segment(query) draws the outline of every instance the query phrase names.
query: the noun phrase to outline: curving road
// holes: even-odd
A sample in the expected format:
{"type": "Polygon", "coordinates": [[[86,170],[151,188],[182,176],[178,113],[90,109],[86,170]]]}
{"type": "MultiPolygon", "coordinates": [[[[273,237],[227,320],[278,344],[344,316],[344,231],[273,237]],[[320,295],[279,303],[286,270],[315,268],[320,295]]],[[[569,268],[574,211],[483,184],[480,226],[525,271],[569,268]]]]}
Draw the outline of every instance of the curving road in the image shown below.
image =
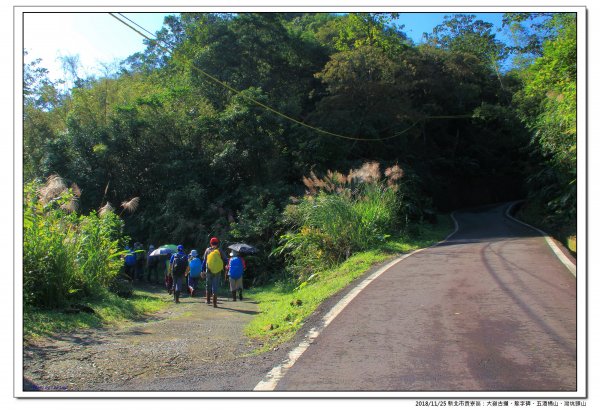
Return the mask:
{"type": "Polygon", "coordinates": [[[507,204],[454,214],[460,228],[447,242],[413,255],[394,265],[367,286],[321,333],[274,386],[275,390],[294,391],[576,391],[576,279],[552,252],[539,233],[506,217],[507,204]]]}

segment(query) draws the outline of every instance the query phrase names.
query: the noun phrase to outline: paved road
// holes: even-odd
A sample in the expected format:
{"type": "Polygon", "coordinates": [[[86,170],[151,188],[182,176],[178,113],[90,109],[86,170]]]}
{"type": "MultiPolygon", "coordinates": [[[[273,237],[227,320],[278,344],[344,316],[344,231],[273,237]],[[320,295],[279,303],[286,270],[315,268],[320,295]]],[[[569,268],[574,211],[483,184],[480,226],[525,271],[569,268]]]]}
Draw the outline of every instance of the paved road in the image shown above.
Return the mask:
{"type": "Polygon", "coordinates": [[[505,217],[506,205],[455,214],[461,228],[450,240],[439,246],[422,251],[393,266],[364,289],[330,324],[277,384],[276,390],[305,391],[576,391],[576,279],[560,262],[537,232],[505,217]]]}

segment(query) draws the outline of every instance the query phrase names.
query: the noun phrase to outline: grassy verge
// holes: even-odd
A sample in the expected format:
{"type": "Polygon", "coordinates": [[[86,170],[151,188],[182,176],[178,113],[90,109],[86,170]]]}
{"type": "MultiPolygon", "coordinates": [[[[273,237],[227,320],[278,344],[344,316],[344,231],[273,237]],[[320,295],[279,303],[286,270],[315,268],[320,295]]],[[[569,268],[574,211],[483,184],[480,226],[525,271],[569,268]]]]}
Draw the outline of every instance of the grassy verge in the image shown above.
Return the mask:
{"type": "Polygon", "coordinates": [[[122,298],[110,292],[106,292],[100,297],[90,300],[81,301],[82,304],[93,309],[94,313],[67,313],[59,310],[51,311],[26,308],[23,317],[23,329],[25,341],[33,340],[42,336],[47,336],[57,332],[70,331],[77,329],[96,328],[106,325],[115,325],[140,318],[144,315],[158,311],[166,307],[170,300],[169,296],[165,294],[157,294],[143,290],[134,290],[133,296],[127,299],[122,298]]]}
{"type": "Polygon", "coordinates": [[[576,257],[577,255],[575,250],[569,247],[569,239],[577,234],[576,221],[570,221],[562,220],[557,217],[553,219],[548,217],[546,208],[542,205],[533,201],[529,201],[519,208],[515,216],[520,220],[540,229],[544,231],[559,241],[570,250],[572,255],[576,257]]]}
{"type": "Polygon", "coordinates": [[[260,303],[261,312],[246,328],[247,336],[260,340],[263,344],[261,351],[266,351],[292,338],[302,325],[307,317],[313,313],[320,303],[338,292],[364,273],[375,264],[386,261],[400,254],[429,246],[443,239],[454,229],[454,224],[449,215],[439,217],[439,224],[433,225],[426,224],[419,227],[418,234],[411,238],[405,237],[393,238],[380,248],[355,254],[338,267],[322,272],[311,281],[297,287],[289,284],[276,284],[247,291],[248,296],[260,303]]]}

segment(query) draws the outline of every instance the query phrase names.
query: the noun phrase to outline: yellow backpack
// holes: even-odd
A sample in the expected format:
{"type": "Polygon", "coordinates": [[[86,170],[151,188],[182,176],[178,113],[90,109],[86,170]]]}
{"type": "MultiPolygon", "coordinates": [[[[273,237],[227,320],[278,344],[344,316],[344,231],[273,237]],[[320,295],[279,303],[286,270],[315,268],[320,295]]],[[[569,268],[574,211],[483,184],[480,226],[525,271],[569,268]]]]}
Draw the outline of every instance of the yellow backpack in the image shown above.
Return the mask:
{"type": "Polygon", "coordinates": [[[207,267],[210,272],[214,274],[214,273],[218,273],[222,271],[224,267],[222,258],[221,257],[220,252],[218,249],[214,249],[208,254],[207,259],[207,267]]]}

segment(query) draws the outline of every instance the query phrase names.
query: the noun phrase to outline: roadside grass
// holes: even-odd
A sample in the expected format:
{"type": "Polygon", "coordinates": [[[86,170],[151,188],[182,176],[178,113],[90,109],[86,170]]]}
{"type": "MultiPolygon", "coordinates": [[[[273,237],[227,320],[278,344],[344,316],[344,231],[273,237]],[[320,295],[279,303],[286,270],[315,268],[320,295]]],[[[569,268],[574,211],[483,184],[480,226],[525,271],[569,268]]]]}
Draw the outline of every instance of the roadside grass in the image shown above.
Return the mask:
{"type": "Polygon", "coordinates": [[[291,339],[301,327],[305,321],[318,307],[321,303],[341,290],[376,264],[385,262],[401,254],[430,246],[444,239],[454,228],[454,223],[449,215],[441,215],[436,225],[424,224],[420,226],[412,237],[402,237],[390,238],[384,245],[372,250],[355,254],[338,267],[321,272],[310,281],[297,286],[291,284],[279,283],[259,288],[251,289],[247,291],[248,296],[259,303],[260,313],[250,323],[245,330],[248,336],[259,341],[263,346],[254,353],[260,353],[271,349],[291,339]]]}
{"type": "Polygon", "coordinates": [[[524,222],[544,231],[562,243],[566,248],[570,250],[573,256],[577,258],[577,253],[569,245],[569,239],[576,236],[577,230],[574,220],[570,223],[563,221],[558,222],[558,219],[548,218],[546,206],[535,201],[530,201],[521,206],[520,206],[516,213],[515,217],[524,222]]]}
{"type": "Polygon", "coordinates": [[[45,310],[30,308],[23,311],[23,332],[25,341],[32,341],[38,338],[51,335],[58,332],[66,332],[81,329],[97,328],[108,325],[117,325],[126,323],[127,321],[139,319],[148,314],[153,313],[165,308],[171,299],[167,294],[157,294],[146,290],[134,289],[132,297],[125,299],[107,291],[100,297],[87,300],[83,300],[79,303],[93,309],[94,313],[81,312],[77,313],[67,313],[62,310],[45,310]]]}

